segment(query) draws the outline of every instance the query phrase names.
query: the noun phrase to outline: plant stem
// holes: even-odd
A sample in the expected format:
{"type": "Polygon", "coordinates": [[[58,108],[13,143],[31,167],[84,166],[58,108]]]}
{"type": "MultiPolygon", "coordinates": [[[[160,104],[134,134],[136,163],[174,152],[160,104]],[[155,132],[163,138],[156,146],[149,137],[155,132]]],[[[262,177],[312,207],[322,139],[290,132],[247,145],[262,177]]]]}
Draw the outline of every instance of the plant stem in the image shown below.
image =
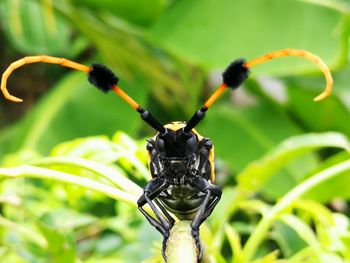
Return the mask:
{"type": "Polygon", "coordinates": [[[187,220],[183,220],[175,223],[170,232],[170,235],[167,244],[166,249],[167,263],[197,263],[197,251],[195,243],[191,233],[191,221],[187,220]]]}
{"type": "Polygon", "coordinates": [[[266,214],[263,217],[248,240],[243,250],[243,254],[244,262],[249,262],[253,257],[258,247],[263,240],[272,224],[276,221],[280,213],[284,210],[290,206],[300,197],[308,191],[327,180],[338,175],[343,172],[350,169],[350,160],[348,160],[333,166],[323,171],[318,173],[297,186],[288,193],[266,214]]]}
{"type": "Polygon", "coordinates": [[[116,200],[123,201],[136,207],[137,196],[104,184],[91,179],[85,178],[79,176],[73,175],[66,173],[43,168],[26,165],[16,167],[10,168],[0,168],[0,176],[11,178],[30,177],[45,179],[50,179],[66,183],[68,183],[84,187],[91,190],[99,192],[107,196],[116,200]]]}

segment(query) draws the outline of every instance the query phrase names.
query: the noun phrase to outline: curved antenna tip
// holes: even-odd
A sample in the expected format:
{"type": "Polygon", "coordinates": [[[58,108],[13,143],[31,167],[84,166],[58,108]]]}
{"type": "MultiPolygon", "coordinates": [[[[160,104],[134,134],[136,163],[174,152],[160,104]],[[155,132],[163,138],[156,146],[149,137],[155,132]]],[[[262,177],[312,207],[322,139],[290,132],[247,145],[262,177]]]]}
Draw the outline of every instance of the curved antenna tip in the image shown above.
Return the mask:
{"type": "Polygon", "coordinates": [[[56,64],[70,68],[88,73],[91,71],[90,67],[62,58],[55,57],[44,55],[37,56],[28,56],[11,63],[9,67],[5,71],[2,76],[1,80],[0,89],[6,99],[15,102],[19,103],[24,101],[23,100],[12,95],[8,91],[6,87],[8,78],[14,70],[27,64],[38,63],[45,63],[56,64]]]}
{"type": "Polygon", "coordinates": [[[329,96],[330,94],[331,93],[324,92],[322,93],[313,99],[313,101],[317,102],[322,100],[329,96]]]}
{"type": "Polygon", "coordinates": [[[21,99],[17,97],[10,95],[5,97],[7,98],[5,99],[7,99],[13,102],[19,103],[23,102],[23,99],[21,99]]]}
{"type": "Polygon", "coordinates": [[[245,66],[249,68],[258,64],[260,64],[272,59],[280,57],[289,56],[298,56],[303,57],[309,60],[319,66],[319,67],[323,73],[326,80],[326,86],[324,91],[313,99],[315,102],[320,101],[324,99],[330,95],[332,91],[333,79],[330,71],[327,66],[323,61],[322,59],[315,55],[309,52],[304,50],[292,49],[282,49],[284,50],[280,50],[274,51],[245,63],[245,66]]]}

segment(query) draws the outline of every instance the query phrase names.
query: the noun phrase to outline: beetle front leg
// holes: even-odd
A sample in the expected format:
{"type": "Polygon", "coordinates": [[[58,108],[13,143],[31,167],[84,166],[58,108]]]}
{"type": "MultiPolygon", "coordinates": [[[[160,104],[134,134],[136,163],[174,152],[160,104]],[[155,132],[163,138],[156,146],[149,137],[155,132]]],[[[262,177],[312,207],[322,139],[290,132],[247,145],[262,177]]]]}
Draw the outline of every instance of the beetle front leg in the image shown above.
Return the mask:
{"type": "Polygon", "coordinates": [[[169,236],[170,230],[175,222],[175,221],[166,210],[161,203],[156,200],[156,199],[162,191],[166,189],[167,186],[165,178],[156,177],[149,182],[144,189],[144,193],[139,199],[137,203],[140,211],[146,218],[152,226],[154,226],[163,236],[163,243],[162,254],[164,259],[166,260],[165,249],[166,251],[166,243],[169,236]],[[144,210],[143,207],[146,203],[149,205],[156,216],[158,220],[157,220],[144,210]],[[156,202],[157,206],[153,203],[156,202]]]}
{"type": "Polygon", "coordinates": [[[205,193],[206,195],[204,199],[191,224],[192,231],[192,235],[195,240],[198,251],[198,262],[200,262],[202,258],[203,254],[203,250],[200,243],[199,234],[199,230],[200,226],[210,215],[219,201],[222,193],[221,188],[215,185],[211,184],[203,178],[196,178],[192,184],[200,190],[200,191],[205,193]]]}

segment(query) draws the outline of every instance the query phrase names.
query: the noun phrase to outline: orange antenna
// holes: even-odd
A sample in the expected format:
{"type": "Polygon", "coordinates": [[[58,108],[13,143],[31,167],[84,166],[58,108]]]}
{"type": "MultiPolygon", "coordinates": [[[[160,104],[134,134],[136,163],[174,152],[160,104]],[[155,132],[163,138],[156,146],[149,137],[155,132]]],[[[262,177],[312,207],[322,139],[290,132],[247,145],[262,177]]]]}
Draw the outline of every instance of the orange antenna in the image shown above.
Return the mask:
{"type": "Polygon", "coordinates": [[[239,87],[247,78],[249,73],[250,68],[267,61],[275,58],[287,56],[300,56],[305,58],[309,60],[319,66],[325,77],[326,81],[326,85],[325,89],[321,94],[314,98],[314,101],[318,101],[322,100],[331,94],[332,90],[333,80],[330,71],[322,59],[315,55],[311,53],[304,50],[290,49],[285,49],[281,50],[275,51],[262,56],[247,62],[245,60],[241,59],[236,60],[229,65],[223,74],[223,81],[222,83],[207,100],[204,104],[201,109],[196,112],[192,117],[185,128],[186,133],[193,128],[205,117],[205,113],[222,94],[228,87],[235,89],[239,87]]]}
{"type": "Polygon", "coordinates": [[[4,95],[5,98],[11,101],[16,102],[22,102],[23,100],[10,94],[7,89],[7,80],[13,71],[27,64],[38,63],[46,63],[57,64],[74,69],[88,73],[90,71],[90,67],[83,65],[77,63],[63,58],[60,58],[43,55],[39,55],[41,56],[28,56],[18,60],[10,64],[10,65],[5,71],[2,76],[1,83],[1,90],[4,95]]]}
{"type": "Polygon", "coordinates": [[[274,51],[252,60],[246,63],[244,60],[238,60],[234,62],[228,67],[224,73],[227,76],[225,81],[225,75],[223,82],[209,98],[204,105],[208,108],[217,100],[226,89],[228,87],[234,88],[238,87],[242,83],[227,83],[238,78],[246,77],[247,71],[250,68],[267,61],[275,58],[289,56],[298,56],[303,57],[309,60],[319,66],[325,77],[326,81],[326,86],[324,91],[319,95],[314,98],[314,101],[319,101],[324,99],[331,94],[332,91],[333,79],[329,69],[322,59],[315,55],[309,52],[304,50],[290,49],[284,49],[282,50],[274,51]],[[242,72],[244,73],[242,76],[242,72]]]}
{"type": "Polygon", "coordinates": [[[275,58],[289,56],[298,56],[303,57],[309,60],[319,66],[325,77],[326,81],[326,85],[325,89],[321,94],[314,98],[314,101],[319,101],[324,99],[331,94],[332,91],[333,79],[329,69],[322,59],[316,55],[304,50],[292,49],[284,49],[282,50],[274,51],[252,60],[244,64],[245,67],[250,68],[267,61],[275,58]]]}
{"type": "Polygon", "coordinates": [[[140,113],[142,119],[146,121],[150,125],[157,130],[164,133],[164,127],[147,111],[146,111],[117,85],[119,80],[119,79],[110,69],[103,65],[99,64],[92,64],[92,66],[88,66],[84,65],[62,58],[55,57],[44,55],[39,56],[28,56],[18,60],[12,63],[5,71],[2,76],[1,83],[1,90],[5,98],[11,101],[16,102],[22,102],[23,100],[10,94],[7,89],[7,80],[13,71],[27,64],[38,63],[47,63],[56,64],[73,69],[87,73],[89,81],[95,86],[102,91],[105,92],[112,90],[118,95],[132,107],[140,113]]]}

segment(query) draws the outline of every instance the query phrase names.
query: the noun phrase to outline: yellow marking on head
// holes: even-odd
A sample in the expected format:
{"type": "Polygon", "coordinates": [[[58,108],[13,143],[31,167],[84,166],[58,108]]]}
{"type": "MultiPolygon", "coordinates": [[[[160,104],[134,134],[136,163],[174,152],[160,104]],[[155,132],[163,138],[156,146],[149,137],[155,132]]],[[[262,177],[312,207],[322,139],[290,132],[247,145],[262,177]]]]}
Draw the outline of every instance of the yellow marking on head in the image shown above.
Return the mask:
{"type": "Polygon", "coordinates": [[[186,123],[181,121],[175,121],[173,122],[172,122],[168,124],[164,125],[164,128],[170,129],[171,130],[176,131],[180,129],[185,127],[186,125],[186,123]]]}
{"type": "MultiPolygon", "coordinates": [[[[176,121],[169,123],[165,125],[164,124],[164,128],[167,128],[171,130],[176,131],[185,127],[186,126],[186,122],[180,121],[176,121]]],[[[203,139],[203,135],[202,137],[195,129],[192,129],[192,132],[196,134],[198,138],[199,142],[200,141],[203,139]]],[[[156,137],[155,135],[154,139],[156,137]]]]}

